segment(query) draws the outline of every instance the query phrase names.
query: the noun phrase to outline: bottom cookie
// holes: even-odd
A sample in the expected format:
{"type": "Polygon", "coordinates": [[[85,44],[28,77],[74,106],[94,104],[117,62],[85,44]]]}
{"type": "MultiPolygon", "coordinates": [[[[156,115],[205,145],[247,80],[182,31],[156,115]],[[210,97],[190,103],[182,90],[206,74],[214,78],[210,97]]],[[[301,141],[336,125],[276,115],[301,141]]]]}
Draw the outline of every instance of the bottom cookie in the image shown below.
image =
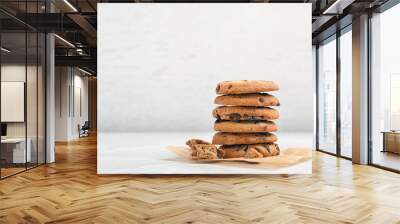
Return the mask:
{"type": "Polygon", "coordinates": [[[219,149],[223,150],[224,152],[223,158],[241,158],[239,157],[248,158],[259,158],[273,156],[279,155],[280,151],[279,146],[276,144],[272,143],[270,144],[259,144],[243,145],[245,144],[239,145],[222,145],[219,149]]]}

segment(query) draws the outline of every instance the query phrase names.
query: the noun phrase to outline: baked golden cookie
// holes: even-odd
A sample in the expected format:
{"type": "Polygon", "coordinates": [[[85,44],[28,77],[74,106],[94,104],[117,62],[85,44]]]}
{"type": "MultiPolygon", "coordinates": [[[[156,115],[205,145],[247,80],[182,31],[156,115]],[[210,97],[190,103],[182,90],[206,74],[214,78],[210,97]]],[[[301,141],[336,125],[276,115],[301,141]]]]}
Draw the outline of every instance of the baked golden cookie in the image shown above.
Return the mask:
{"type": "Polygon", "coordinates": [[[225,95],[228,94],[238,94],[253,93],[266,92],[279,90],[279,86],[275,83],[271,81],[253,80],[241,80],[239,81],[225,81],[218,84],[216,90],[217,94],[225,95]]]}
{"type": "Polygon", "coordinates": [[[208,142],[200,139],[190,139],[186,141],[186,145],[190,147],[192,151],[192,155],[193,157],[197,155],[195,148],[195,145],[203,144],[204,145],[210,145],[212,144],[208,142]]]}
{"type": "Polygon", "coordinates": [[[260,158],[259,155],[260,153],[262,157],[266,157],[279,155],[280,151],[280,150],[277,144],[272,143],[268,143],[266,144],[262,144],[240,145],[222,145],[219,149],[223,150],[224,152],[224,158],[237,158],[241,157],[248,158],[260,158]]]}
{"type": "Polygon", "coordinates": [[[242,106],[249,106],[262,107],[275,106],[279,106],[280,104],[279,100],[274,96],[266,93],[251,93],[251,94],[229,95],[224,95],[216,97],[214,102],[219,105],[223,105],[242,106]]]}
{"type": "Polygon", "coordinates": [[[187,145],[191,148],[195,147],[194,146],[194,145],[201,144],[212,144],[208,142],[200,139],[190,139],[186,141],[186,145],[187,145]]]}
{"type": "Polygon", "coordinates": [[[254,107],[234,106],[219,106],[213,110],[213,116],[218,119],[223,120],[274,120],[279,118],[279,112],[276,110],[272,108],[266,107],[254,107]]]}
{"type": "Polygon", "coordinates": [[[212,142],[213,144],[222,145],[228,145],[249,144],[270,143],[272,143],[278,141],[277,136],[271,133],[230,133],[218,132],[214,134],[212,142]]]}
{"type": "Polygon", "coordinates": [[[248,145],[236,145],[232,146],[221,146],[220,149],[224,151],[224,159],[235,158],[262,158],[264,157],[262,153],[253,148],[248,148],[248,145]]]}
{"type": "Polygon", "coordinates": [[[214,159],[218,159],[223,158],[224,154],[224,151],[220,149],[215,145],[209,144],[196,144],[192,149],[192,157],[196,159],[208,159],[206,160],[214,159]]]}
{"type": "Polygon", "coordinates": [[[274,122],[270,121],[223,121],[219,120],[215,122],[214,126],[214,130],[217,131],[223,132],[238,133],[249,133],[268,132],[274,132],[278,130],[277,126],[274,122]]]}

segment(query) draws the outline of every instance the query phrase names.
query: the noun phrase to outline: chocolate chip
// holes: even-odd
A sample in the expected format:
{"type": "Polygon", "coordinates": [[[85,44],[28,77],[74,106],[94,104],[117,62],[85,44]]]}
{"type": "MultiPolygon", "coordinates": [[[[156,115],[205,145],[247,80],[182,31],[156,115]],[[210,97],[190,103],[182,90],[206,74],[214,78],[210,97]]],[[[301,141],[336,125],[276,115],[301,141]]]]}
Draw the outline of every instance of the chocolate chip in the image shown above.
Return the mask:
{"type": "Polygon", "coordinates": [[[269,152],[267,153],[271,153],[270,146],[269,144],[266,144],[266,150],[269,152]]]}
{"type": "Polygon", "coordinates": [[[217,154],[218,158],[223,158],[225,154],[225,151],[223,149],[219,148],[217,150],[217,154]]]}
{"type": "Polygon", "coordinates": [[[240,147],[240,150],[242,150],[246,151],[248,149],[248,145],[240,145],[239,149],[240,147]]]}
{"type": "Polygon", "coordinates": [[[240,120],[241,116],[241,115],[237,113],[233,113],[228,115],[230,120],[240,120]]]}
{"type": "Polygon", "coordinates": [[[261,97],[260,96],[259,100],[262,104],[264,101],[265,100],[261,97]]]}
{"type": "Polygon", "coordinates": [[[228,89],[231,89],[232,87],[232,85],[230,85],[229,84],[228,89]]]}
{"type": "Polygon", "coordinates": [[[220,85],[218,84],[216,88],[216,92],[218,93],[220,89],[220,85]]]}
{"type": "Polygon", "coordinates": [[[279,101],[276,105],[276,106],[280,106],[280,102],[279,101]]]}
{"type": "Polygon", "coordinates": [[[280,152],[280,149],[278,145],[276,143],[275,146],[278,152],[280,152]]]}

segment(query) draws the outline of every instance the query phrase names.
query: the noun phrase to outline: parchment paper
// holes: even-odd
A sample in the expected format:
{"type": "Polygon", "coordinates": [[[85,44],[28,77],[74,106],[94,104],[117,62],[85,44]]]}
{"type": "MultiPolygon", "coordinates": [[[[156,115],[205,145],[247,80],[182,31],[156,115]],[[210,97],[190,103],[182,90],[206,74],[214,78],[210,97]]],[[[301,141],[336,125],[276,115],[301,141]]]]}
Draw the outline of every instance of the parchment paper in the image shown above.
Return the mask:
{"type": "Polygon", "coordinates": [[[240,167],[277,169],[292,166],[296,164],[310,160],[312,157],[312,150],[308,148],[290,148],[282,150],[280,155],[276,156],[268,157],[253,159],[240,158],[226,159],[204,160],[200,160],[192,159],[191,152],[188,147],[180,146],[168,146],[166,149],[174,153],[185,162],[194,163],[216,163],[219,165],[240,167]]]}

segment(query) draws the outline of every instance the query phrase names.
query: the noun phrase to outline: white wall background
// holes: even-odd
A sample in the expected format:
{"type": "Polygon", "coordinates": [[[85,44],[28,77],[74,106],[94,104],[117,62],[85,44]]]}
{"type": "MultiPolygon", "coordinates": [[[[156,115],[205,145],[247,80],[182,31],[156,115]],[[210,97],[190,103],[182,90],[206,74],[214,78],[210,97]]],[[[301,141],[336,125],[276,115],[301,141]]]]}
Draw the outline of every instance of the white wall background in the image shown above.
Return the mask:
{"type": "Polygon", "coordinates": [[[78,124],[82,126],[88,119],[88,77],[77,69],[72,67],[56,67],[55,94],[55,141],[67,141],[79,138],[78,124]],[[79,90],[80,92],[80,103],[79,100],[79,90]],[[79,104],[82,107],[79,109],[79,104]]]}
{"type": "Polygon", "coordinates": [[[255,79],[272,80],[280,84],[281,90],[276,93],[281,102],[280,112],[282,117],[278,122],[281,131],[313,131],[313,95],[314,87],[312,74],[311,47],[311,4],[111,4],[98,4],[98,123],[100,131],[109,132],[175,131],[212,131],[213,119],[211,112],[214,107],[215,89],[218,82],[225,80],[255,79]]]}

